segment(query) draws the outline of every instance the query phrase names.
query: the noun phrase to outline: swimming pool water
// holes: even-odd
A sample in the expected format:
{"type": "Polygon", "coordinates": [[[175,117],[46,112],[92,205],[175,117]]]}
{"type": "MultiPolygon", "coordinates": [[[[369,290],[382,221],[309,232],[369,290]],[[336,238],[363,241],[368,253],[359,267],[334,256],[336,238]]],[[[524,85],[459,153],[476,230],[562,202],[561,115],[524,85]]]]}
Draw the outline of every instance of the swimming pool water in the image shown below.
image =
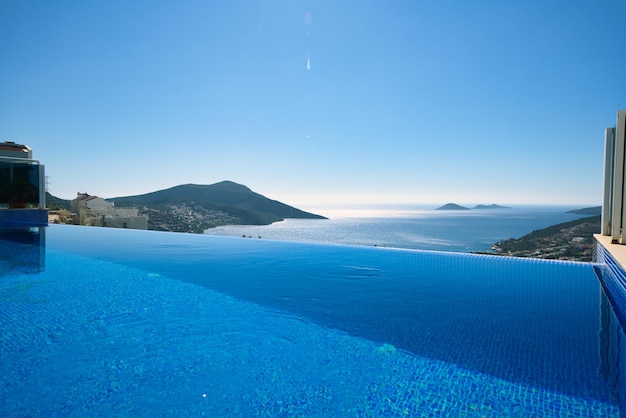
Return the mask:
{"type": "Polygon", "coordinates": [[[619,416],[619,386],[622,328],[590,264],[504,258],[473,255],[295,243],[263,240],[65,226],[53,226],[26,234],[13,235],[0,242],[0,409],[7,416],[113,416],[512,416],[619,416]]]}

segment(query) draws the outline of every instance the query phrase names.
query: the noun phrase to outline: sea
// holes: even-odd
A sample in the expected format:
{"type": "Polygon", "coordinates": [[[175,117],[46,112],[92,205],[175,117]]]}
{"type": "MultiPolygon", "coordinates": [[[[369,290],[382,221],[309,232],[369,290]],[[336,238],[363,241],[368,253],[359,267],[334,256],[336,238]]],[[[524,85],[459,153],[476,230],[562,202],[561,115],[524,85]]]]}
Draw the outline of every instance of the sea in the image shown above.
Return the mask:
{"type": "Polygon", "coordinates": [[[414,207],[392,208],[322,208],[313,212],[327,217],[329,219],[289,219],[269,225],[259,226],[240,225],[218,227],[207,230],[205,234],[239,237],[249,239],[263,239],[314,242],[330,244],[338,244],[456,252],[473,252],[490,251],[492,245],[501,240],[520,237],[539,229],[588,216],[568,212],[582,207],[564,206],[517,206],[508,208],[459,210],[440,210],[414,207]]]}

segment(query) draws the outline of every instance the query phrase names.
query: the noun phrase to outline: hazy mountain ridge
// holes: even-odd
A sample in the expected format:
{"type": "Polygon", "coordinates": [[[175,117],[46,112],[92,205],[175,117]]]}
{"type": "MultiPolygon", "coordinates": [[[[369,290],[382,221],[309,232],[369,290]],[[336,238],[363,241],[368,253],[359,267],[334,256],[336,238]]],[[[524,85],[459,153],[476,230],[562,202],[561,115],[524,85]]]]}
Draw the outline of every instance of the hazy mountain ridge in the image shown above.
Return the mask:
{"type": "Polygon", "coordinates": [[[595,207],[590,207],[568,211],[567,213],[586,215],[594,216],[601,215],[602,211],[602,206],[593,206],[595,207]]]}

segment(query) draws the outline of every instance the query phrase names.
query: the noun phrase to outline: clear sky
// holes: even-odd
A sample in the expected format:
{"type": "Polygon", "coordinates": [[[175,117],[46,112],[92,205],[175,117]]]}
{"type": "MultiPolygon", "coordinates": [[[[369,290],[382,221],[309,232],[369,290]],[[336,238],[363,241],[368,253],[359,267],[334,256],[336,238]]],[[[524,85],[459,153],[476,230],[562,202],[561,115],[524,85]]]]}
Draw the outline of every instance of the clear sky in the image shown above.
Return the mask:
{"type": "Polygon", "coordinates": [[[103,197],[141,194],[185,183],[211,184],[225,179],[241,183],[268,197],[303,208],[364,203],[458,203],[601,204],[604,128],[615,125],[616,110],[626,108],[626,0],[532,0],[528,1],[406,0],[301,0],[60,1],[0,0],[0,139],[31,145],[35,157],[45,164],[52,194],[71,199],[80,191],[103,197]]]}

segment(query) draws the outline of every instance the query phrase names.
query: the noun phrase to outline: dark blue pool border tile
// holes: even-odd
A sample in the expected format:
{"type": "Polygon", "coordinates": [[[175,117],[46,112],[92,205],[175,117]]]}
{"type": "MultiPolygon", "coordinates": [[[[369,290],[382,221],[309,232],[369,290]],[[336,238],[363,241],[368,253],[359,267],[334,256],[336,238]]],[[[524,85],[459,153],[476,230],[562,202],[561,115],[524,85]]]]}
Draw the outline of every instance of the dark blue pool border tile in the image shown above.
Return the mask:
{"type": "MultiPolygon", "coordinates": [[[[600,281],[605,294],[608,298],[619,323],[618,330],[615,338],[619,341],[624,339],[623,331],[626,323],[626,273],[606,247],[596,238],[595,243],[595,262],[594,269],[600,281]]],[[[617,352],[615,356],[617,363],[615,367],[614,377],[619,399],[620,416],[626,416],[626,386],[622,381],[623,370],[626,366],[623,344],[618,343],[617,348],[617,352]]]]}
{"type": "Polygon", "coordinates": [[[623,328],[626,324],[626,273],[610,253],[600,242],[596,241],[596,260],[597,264],[593,267],[609,299],[613,305],[619,321],[623,328]]]}
{"type": "Polygon", "coordinates": [[[43,226],[48,225],[48,209],[0,209],[0,227],[36,226],[43,226]]]}

